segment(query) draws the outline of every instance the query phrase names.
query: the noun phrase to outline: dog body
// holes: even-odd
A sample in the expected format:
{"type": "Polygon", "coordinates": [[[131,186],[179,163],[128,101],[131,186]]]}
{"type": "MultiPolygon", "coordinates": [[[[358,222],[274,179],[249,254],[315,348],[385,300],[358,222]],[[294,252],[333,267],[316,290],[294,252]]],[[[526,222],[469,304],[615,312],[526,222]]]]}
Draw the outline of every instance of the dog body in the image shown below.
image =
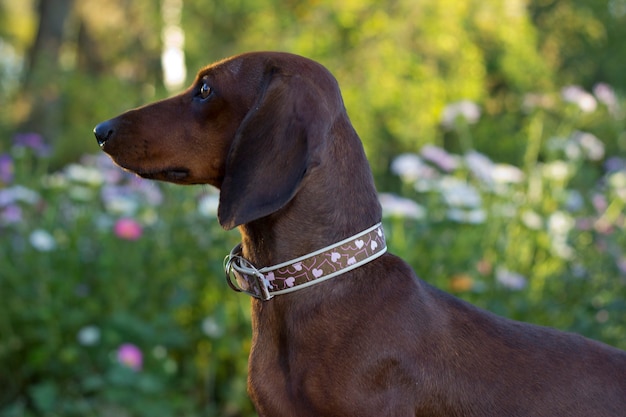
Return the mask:
{"type": "MultiPolygon", "coordinates": [[[[593,417],[626,416],[626,352],[571,334],[501,318],[440,291],[417,278],[408,265],[394,255],[387,254],[335,278],[266,301],[252,299],[253,338],[249,364],[249,392],[260,416],[351,416],[358,417],[403,416],[500,416],[593,417]]],[[[259,52],[234,57],[201,70],[192,86],[180,95],[126,113],[98,125],[94,131],[101,146],[119,165],[144,177],[184,184],[210,184],[220,189],[219,222],[227,230],[238,226],[242,236],[242,255],[253,264],[262,267],[284,263],[348,238],[381,221],[382,214],[372,177],[359,137],[349,121],[335,78],[318,63],[291,54],[259,52]]]]}

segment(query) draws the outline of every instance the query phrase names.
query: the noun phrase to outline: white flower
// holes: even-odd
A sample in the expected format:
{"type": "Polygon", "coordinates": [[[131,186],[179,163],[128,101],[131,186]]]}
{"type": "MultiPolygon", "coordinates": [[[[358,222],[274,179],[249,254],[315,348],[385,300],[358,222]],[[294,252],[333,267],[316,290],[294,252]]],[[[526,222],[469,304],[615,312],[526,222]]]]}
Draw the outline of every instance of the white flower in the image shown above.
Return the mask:
{"type": "Polygon", "coordinates": [[[526,287],[527,282],[525,277],[518,273],[510,271],[503,267],[498,267],[496,270],[496,279],[500,284],[509,289],[514,290],[520,290],[526,287]]]}
{"type": "Polygon", "coordinates": [[[552,251],[558,256],[564,259],[573,259],[575,253],[572,247],[566,243],[566,237],[557,237],[552,239],[552,251]]]}
{"type": "Polygon", "coordinates": [[[388,193],[379,193],[379,199],[385,216],[395,216],[416,219],[421,219],[425,217],[426,211],[423,207],[411,199],[400,197],[396,195],[388,193]]]}
{"type": "Polygon", "coordinates": [[[571,172],[570,168],[566,162],[559,160],[557,160],[552,162],[544,164],[542,168],[543,173],[546,178],[557,181],[563,181],[567,180],[570,176],[571,172]]]}
{"type": "Polygon", "coordinates": [[[87,167],[83,165],[77,164],[71,164],[66,167],[64,172],[67,178],[73,181],[82,183],[94,186],[100,186],[103,182],[103,178],[101,172],[95,168],[87,167]]]}
{"type": "Polygon", "coordinates": [[[551,239],[551,246],[554,253],[564,259],[571,259],[574,253],[573,249],[567,244],[567,237],[569,232],[575,225],[575,221],[568,213],[561,211],[557,211],[548,217],[548,229],[551,239]]]}
{"type": "Polygon", "coordinates": [[[537,230],[541,229],[543,225],[543,221],[540,215],[535,212],[531,210],[525,210],[521,216],[521,222],[525,225],[530,229],[537,230]]]}
{"type": "Polygon", "coordinates": [[[500,163],[496,164],[490,158],[483,154],[475,151],[469,151],[464,157],[465,163],[467,167],[474,176],[490,188],[495,184],[508,184],[521,183],[525,178],[524,173],[518,168],[509,164],[500,163]]]}
{"type": "Polygon", "coordinates": [[[474,209],[466,210],[458,208],[452,208],[446,211],[446,217],[450,220],[460,223],[475,224],[481,224],[485,222],[487,217],[486,212],[481,209],[474,209]]]}
{"type": "Polygon", "coordinates": [[[5,189],[0,189],[0,206],[6,206],[15,202],[22,202],[33,205],[39,201],[39,194],[32,190],[20,185],[16,185],[5,189]]]}
{"type": "Polygon", "coordinates": [[[576,131],[573,136],[573,140],[578,144],[585,155],[588,159],[593,161],[597,161],[601,160],[604,156],[605,152],[604,144],[594,135],[590,133],[586,132],[582,132],[576,131]]]}
{"type": "Polygon", "coordinates": [[[223,333],[223,329],[214,317],[208,316],[202,322],[201,327],[203,332],[209,337],[216,338],[220,337],[223,333]]]}
{"type": "Polygon", "coordinates": [[[80,329],[77,335],[77,339],[80,344],[84,346],[92,346],[98,343],[100,340],[101,333],[99,328],[93,325],[89,325],[84,327],[80,329]]]}
{"type": "Polygon", "coordinates": [[[406,153],[398,156],[394,159],[391,165],[391,171],[400,177],[404,182],[413,182],[419,179],[432,178],[436,177],[437,175],[436,171],[422,160],[418,155],[410,153],[406,153]]]}
{"type": "Polygon", "coordinates": [[[439,180],[435,179],[417,179],[414,183],[414,188],[417,192],[422,193],[431,191],[439,189],[438,188],[438,184],[439,180]]]}
{"type": "Polygon", "coordinates": [[[595,111],[597,107],[597,102],[593,95],[585,91],[585,90],[578,86],[573,85],[565,87],[561,90],[561,95],[564,101],[575,104],[579,107],[581,111],[585,113],[589,113],[595,111]]]}
{"type": "Polygon", "coordinates": [[[47,252],[53,250],[56,246],[56,242],[53,236],[48,232],[42,229],[35,229],[30,235],[29,240],[32,246],[37,250],[43,252],[47,252]]]}
{"type": "Polygon", "coordinates": [[[611,174],[608,179],[608,183],[615,189],[624,188],[626,188],[626,171],[619,171],[611,174]]]}
{"type": "Polygon", "coordinates": [[[118,214],[124,216],[133,216],[139,208],[139,203],[135,194],[130,191],[127,187],[114,185],[105,185],[101,190],[101,197],[105,206],[107,211],[114,214],[118,214]]]}
{"type": "Polygon", "coordinates": [[[613,89],[608,84],[602,83],[597,83],[593,88],[593,92],[596,98],[602,103],[607,106],[608,109],[611,114],[615,115],[619,108],[619,103],[617,99],[616,95],[613,89]]]}
{"type": "Polygon", "coordinates": [[[200,197],[198,204],[198,212],[202,215],[206,217],[211,217],[213,218],[217,216],[217,214],[219,203],[219,195],[214,193],[209,193],[211,194],[206,194],[200,197]]]}
{"type": "Polygon", "coordinates": [[[460,207],[477,208],[481,206],[482,202],[481,197],[477,190],[471,185],[466,182],[453,177],[444,177],[439,183],[441,193],[447,205],[453,207],[460,207]]]}
{"type": "Polygon", "coordinates": [[[474,151],[469,151],[465,156],[465,162],[469,170],[480,180],[489,185],[491,185],[493,181],[493,177],[494,163],[485,155],[481,153],[474,151]]]}
{"type": "Polygon", "coordinates": [[[571,216],[565,212],[561,211],[556,211],[549,216],[548,221],[548,229],[550,233],[556,236],[564,236],[568,234],[575,224],[575,220],[571,216]]]}
{"type": "Polygon", "coordinates": [[[119,184],[124,178],[128,178],[131,174],[124,171],[120,167],[116,165],[110,157],[104,153],[101,152],[95,155],[85,155],[80,161],[85,165],[94,166],[96,170],[100,173],[104,182],[108,184],[119,184]]]}
{"type": "Polygon", "coordinates": [[[568,159],[574,161],[579,160],[582,156],[582,151],[580,145],[574,140],[567,140],[563,146],[564,152],[568,159]]]}
{"type": "Polygon", "coordinates": [[[455,102],[448,105],[444,108],[441,119],[441,124],[447,128],[452,128],[455,126],[457,119],[461,118],[465,119],[467,123],[472,124],[476,123],[480,119],[481,113],[480,107],[475,103],[469,100],[460,100],[462,101],[455,102]]]}
{"type": "Polygon", "coordinates": [[[503,184],[511,183],[520,183],[524,180],[525,176],[523,172],[518,168],[512,165],[499,163],[494,165],[491,174],[492,179],[497,183],[505,183],[503,184]]]}

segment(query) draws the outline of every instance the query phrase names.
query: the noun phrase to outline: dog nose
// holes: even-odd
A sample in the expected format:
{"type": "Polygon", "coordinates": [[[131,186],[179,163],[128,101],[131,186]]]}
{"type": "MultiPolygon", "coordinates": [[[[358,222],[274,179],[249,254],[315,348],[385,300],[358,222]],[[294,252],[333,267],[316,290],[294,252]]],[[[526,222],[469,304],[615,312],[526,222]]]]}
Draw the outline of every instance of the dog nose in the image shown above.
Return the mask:
{"type": "Polygon", "coordinates": [[[109,120],[99,124],[95,127],[93,131],[97,141],[100,147],[104,146],[107,141],[113,136],[114,132],[113,124],[111,120],[109,120]]]}

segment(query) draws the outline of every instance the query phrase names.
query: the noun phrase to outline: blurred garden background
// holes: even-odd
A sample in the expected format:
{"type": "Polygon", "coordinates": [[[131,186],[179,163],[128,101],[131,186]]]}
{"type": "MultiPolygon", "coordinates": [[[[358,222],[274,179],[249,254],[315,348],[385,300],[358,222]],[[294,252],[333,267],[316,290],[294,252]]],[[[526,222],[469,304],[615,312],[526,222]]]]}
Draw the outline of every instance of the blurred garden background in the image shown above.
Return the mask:
{"type": "Polygon", "coordinates": [[[176,93],[190,83],[199,68],[218,59],[249,50],[282,50],[307,56],[327,66],[340,82],[348,112],[366,147],[383,203],[390,250],[408,260],[423,279],[474,304],[508,317],[576,332],[626,350],[626,100],[626,0],[288,0],[241,0],[222,2],[199,0],[0,0],[0,417],[43,416],[254,416],[244,388],[250,332],[247,297],[230,291],[223,280],[222,259],[238,240],[238,233],[221,231],[215,219],[217,192],[205,186],[184,187],[146,182],[119,170],[99,150],[91,130],[96,124],[125,110],[176,93]]]}

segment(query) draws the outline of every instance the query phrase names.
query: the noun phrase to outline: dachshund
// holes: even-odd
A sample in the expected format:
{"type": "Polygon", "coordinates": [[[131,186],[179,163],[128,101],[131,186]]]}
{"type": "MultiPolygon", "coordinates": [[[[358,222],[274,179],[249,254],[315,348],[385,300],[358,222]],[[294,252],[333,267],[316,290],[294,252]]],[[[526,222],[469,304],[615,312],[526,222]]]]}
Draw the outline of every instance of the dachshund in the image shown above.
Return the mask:
{"type": "Polygon", "coordinates": [[[347,115],[337,81],[325,67],[307,58],[280,52],[252,52],[232,57],[202,69],[191,86],[179,95],[132,110],[97,125],[93,131],[100,146],[119,166],[146,178],[182,184],[210,184],[220,190],[218,220],[226,231],[238,227],[242,241],[228,256],[225,267],[231,287],[251,295],[252,337],[248,374],[248,392],[260,416],[393,417],[523,417],[626,417],[626,352],[577,335],[499,317],[437,289],[418,278],[403,260],[387,252],[381,222],[382,210],[362,144],[347,115]]]}

